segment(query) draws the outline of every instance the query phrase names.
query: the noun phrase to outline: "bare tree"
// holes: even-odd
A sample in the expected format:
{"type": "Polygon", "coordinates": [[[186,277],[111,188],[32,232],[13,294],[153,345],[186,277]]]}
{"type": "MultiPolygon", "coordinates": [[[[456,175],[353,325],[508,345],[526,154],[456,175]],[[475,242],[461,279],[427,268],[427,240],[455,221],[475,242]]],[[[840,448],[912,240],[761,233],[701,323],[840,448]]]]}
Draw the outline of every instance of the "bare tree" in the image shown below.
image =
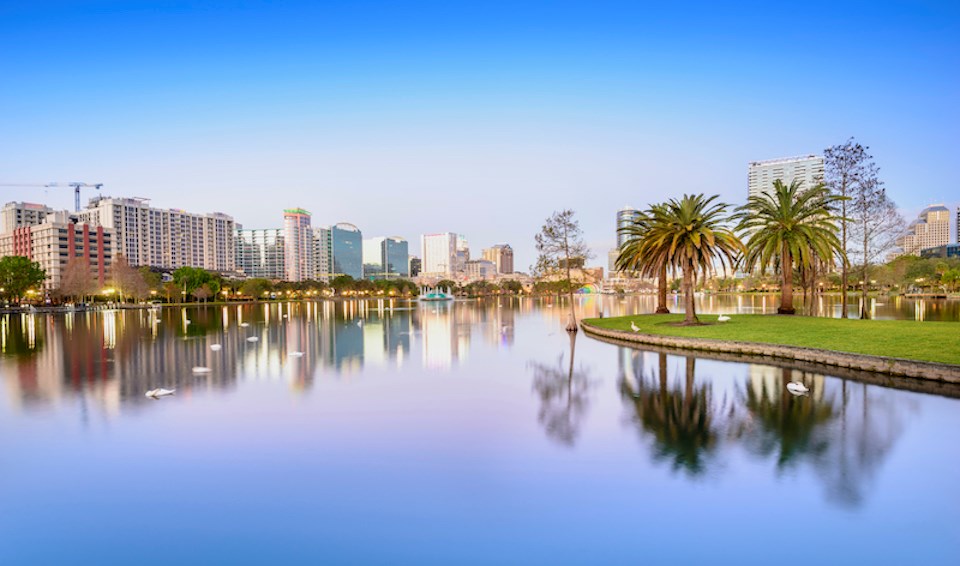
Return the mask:
{"type": "Polygon", "coordinates": [[[571,278],[571,266],[574,261],[585,262],[590,256],[589,249],[583,241],[582,232],[572,210],[566,209],[553,214],[547,219],[540,232],[535,237],[537,250],[539,255],[533,270],[536,276],[540,276],[565,271],[565,279],[570,302],[570,314],[566,329],[569,333],[578,331],[573,298],[573,286],[571,278]]]}
{"type": "Polygon", "coordinates": [[[862,169],[856,182],[852,188],[848,209],[850,216],[850,234],[855,246],[847,253],[858,260],[861,274],[860,286],[861,290],[861,318],[865,319],[869,318],[869,310],[867,306],[867,292],[869,284],[869,267],[895,245],[895,238],[903,231],[904,221],[893,202],[887,195],[883,183],[878,176],[879,168],[872,163],[868,163],[862,169]]]}
{"type": "MultiPolygon", "coordinates": [[[[872,163],[872,156],[867,153],[867,148],[858,143],[851,137],[844,144],[831,147],[824,150],[825,164],[825,183],[833,193],[845,198],[849,198],[868,165],[872,163]]],[[[849,250],[849,223],[848,214],[850,206],[848,200],[840,200],[840,224],[841,232],[840,237],[843,250],[849,250]]],[[[841,257],[841,286],[842,290],[841,309],[841,318],[847,318],[848,304],[847,290],[850,265],[847,257],[841,257]]]]}
{"type": "Polygon", "coordinates": [[[141,299],[147,296],[149,292],[149,288],[141,272],[137,269],[131,266],[123,255],[119,254],[114,258],[111,266],[112,282],[117,289],[122,303],[125,296],[141,299]]]}
{"type": "Polygon", "coordinates": [[[82,300],[89,295],[96,294],[98,285],[96,280],[93,276],[89,263],[83,258],[79,257],[71,257],[67,262],[62,272],[59,291],[62,296],[82,300]]]}
{"type": "Polygon", "coordinates": [[[213,295],[213,292],[208,284],[204,283],[190,293],[199,301],[204,301],[213,295]]]}

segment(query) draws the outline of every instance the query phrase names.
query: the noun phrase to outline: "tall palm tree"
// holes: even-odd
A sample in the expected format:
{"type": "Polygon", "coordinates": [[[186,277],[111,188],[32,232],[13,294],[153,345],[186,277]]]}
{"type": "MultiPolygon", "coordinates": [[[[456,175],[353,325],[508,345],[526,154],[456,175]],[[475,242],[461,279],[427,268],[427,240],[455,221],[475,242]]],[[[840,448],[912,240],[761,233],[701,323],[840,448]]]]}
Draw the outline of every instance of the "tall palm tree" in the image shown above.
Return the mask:
{"type": "Polygon", "coordinates": [[[682,272],[685,310],[683,325],[699,324],[694,305],[694,288],[697,274],[711,272],[717,259],[723,267],[732,266],[743,249],[743,245],[737,236],[726,226],[728,205],[714,202],[718,196],[706,197],[702,194],[685,196],[681,199],[673,199],[649,209],[649,222],[644,238],[647,244],[644,250],[647,254],[644,261],[657,266],[664,265],[682,272]]]}
{"type": "Polygon", "coordinates": [[[846,257],[839,239],[837,222],[840,218],[834,214],[836,205],[843,197],[831,194],[822,183],[807,190],[802,189],[802,182],[796,180],[787,185],[778,179],[773,182],[773,192],[750,197],[745,205],[740,207],[736,216],[740,221],[736,229],[745,235],[747,251],[743,258],[744,268],[751,270],[758,266],[763,271],[772,266],[775,270],[779,269],[782,276],[780,314],[794,314],[793,301],[793,270],[795,265],[808,270],[818,259],[832,263],[835,257],[846,257]]]}
{"type": "Polygon", "coordinates": [[[670,312],[666,305],[667,299],[667,267],[666,254],[661,250],[655,249],[657,244],[655,240],[649,237],[651,224],[657,220],[656,208],[664,205],[656,204],[634,218],[633,222],[622,227],[617,231],[625,236],[625,240],[619,251],[616,266],[618,270],[639,272],[644,277],[656,277],[658,281],[657,307],[655,312],[659,314],[670,312]]]}

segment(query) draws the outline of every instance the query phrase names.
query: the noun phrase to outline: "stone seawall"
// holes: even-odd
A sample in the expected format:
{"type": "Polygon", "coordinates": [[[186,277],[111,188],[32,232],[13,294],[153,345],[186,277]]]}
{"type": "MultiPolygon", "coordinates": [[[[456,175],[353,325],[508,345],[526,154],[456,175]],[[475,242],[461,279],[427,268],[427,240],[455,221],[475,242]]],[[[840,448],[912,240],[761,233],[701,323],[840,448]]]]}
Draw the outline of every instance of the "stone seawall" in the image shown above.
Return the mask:
{"type": "Polygon", "coordinates": [[[662,347],[794,360],[862,371],[960,384],[960,366],[956,365],[908,360],[896,358],[839,352],[821,349],[749,342],[657,335],[600,328],[586,323],[580,323],[586,334],[616,341],[662,347]]]}

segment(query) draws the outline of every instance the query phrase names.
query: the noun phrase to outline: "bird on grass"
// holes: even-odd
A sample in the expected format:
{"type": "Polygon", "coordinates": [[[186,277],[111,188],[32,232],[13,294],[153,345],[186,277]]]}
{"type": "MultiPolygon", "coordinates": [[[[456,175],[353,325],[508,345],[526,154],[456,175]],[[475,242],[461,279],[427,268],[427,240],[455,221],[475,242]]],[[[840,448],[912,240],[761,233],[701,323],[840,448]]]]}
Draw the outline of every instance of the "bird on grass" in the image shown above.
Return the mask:
{"type": "Polygon", "coordinates": [[[631,321],[630,324],[631,330],[635,332],[639,332],[640,330],[640,328],[634,323],[636,322],[631,321]]]}
{"type": "Polygon", "coordinates": [[[719,321],[717,322],[726,322],[730,320],[731,320],[729,316],[724,315],[720,315],[717,320],[719,321]]]}

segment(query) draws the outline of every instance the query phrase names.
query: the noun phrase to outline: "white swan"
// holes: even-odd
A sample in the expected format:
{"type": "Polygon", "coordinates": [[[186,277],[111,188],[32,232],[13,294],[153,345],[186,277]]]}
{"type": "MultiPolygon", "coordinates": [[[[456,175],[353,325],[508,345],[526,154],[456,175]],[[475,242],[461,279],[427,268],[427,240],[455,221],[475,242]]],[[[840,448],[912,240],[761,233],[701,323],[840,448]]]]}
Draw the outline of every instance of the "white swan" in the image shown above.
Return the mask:
{"type": "Polygon", "coordinates": [[[241,327],[248,327],[249,325],[250,324],[246,322],[242,322],[238,325],[241,327]]]}
{"type": "Polygon", "coordinates": [[[786,384],[787,390],[791,393],[795,395],[804,395],[808,393],[809,389],[804,384],[797,382],[790,382],[786,384]]]}
{"type": "Polygon", "coordinates": [[[210,350],[215,351],[220,351],[222,348],[221,344],[213,344],[211,345],[210,346],[210,350]]]}
{"type": "Polygon", "coordinates": [[[634,323],[636,322],[631,321],[630,324],[631,330],[635,332],[639,332],[640,330],[640,328],[634,323]]]}
{"type": "Polygon", "coordinates": [[[196,366],[192,368],[192,372],[195,373],[208,373],[212,371],[211,368],[203,366],[196,366]]]}
{"type": "Polygon", "coordinates": [[[185,319],[185,324],[189,324],[188,325],[192,323],[193,322],[189,319],[185,319]]]}
{"type": "Polygon", "coordinates": [[[288,356],[293,357],[300,357],[304,356],[304,352],[298,351],[290,351],[292,352],[288,352],[288,356]]]}
{"type": "Polygon", "coordinates": [[[720,315],[717,320],[719,321],[717,322],[726,322],[730,320],[731,320],[729,316],[724,315],[720,315]]]}
{"type": "Polygon", "coordinates": [[[255,336],[252,336],[245,339],[249,342],[255,342],[259,341],[259,338],[255,336]]]}
{"type": "Polygon", "coordinates": [[[145,396],[153,398],[157,398],[163,396],[173,395],[176,389],[171,389],[157,388],[146,392],[145,396]]]}

